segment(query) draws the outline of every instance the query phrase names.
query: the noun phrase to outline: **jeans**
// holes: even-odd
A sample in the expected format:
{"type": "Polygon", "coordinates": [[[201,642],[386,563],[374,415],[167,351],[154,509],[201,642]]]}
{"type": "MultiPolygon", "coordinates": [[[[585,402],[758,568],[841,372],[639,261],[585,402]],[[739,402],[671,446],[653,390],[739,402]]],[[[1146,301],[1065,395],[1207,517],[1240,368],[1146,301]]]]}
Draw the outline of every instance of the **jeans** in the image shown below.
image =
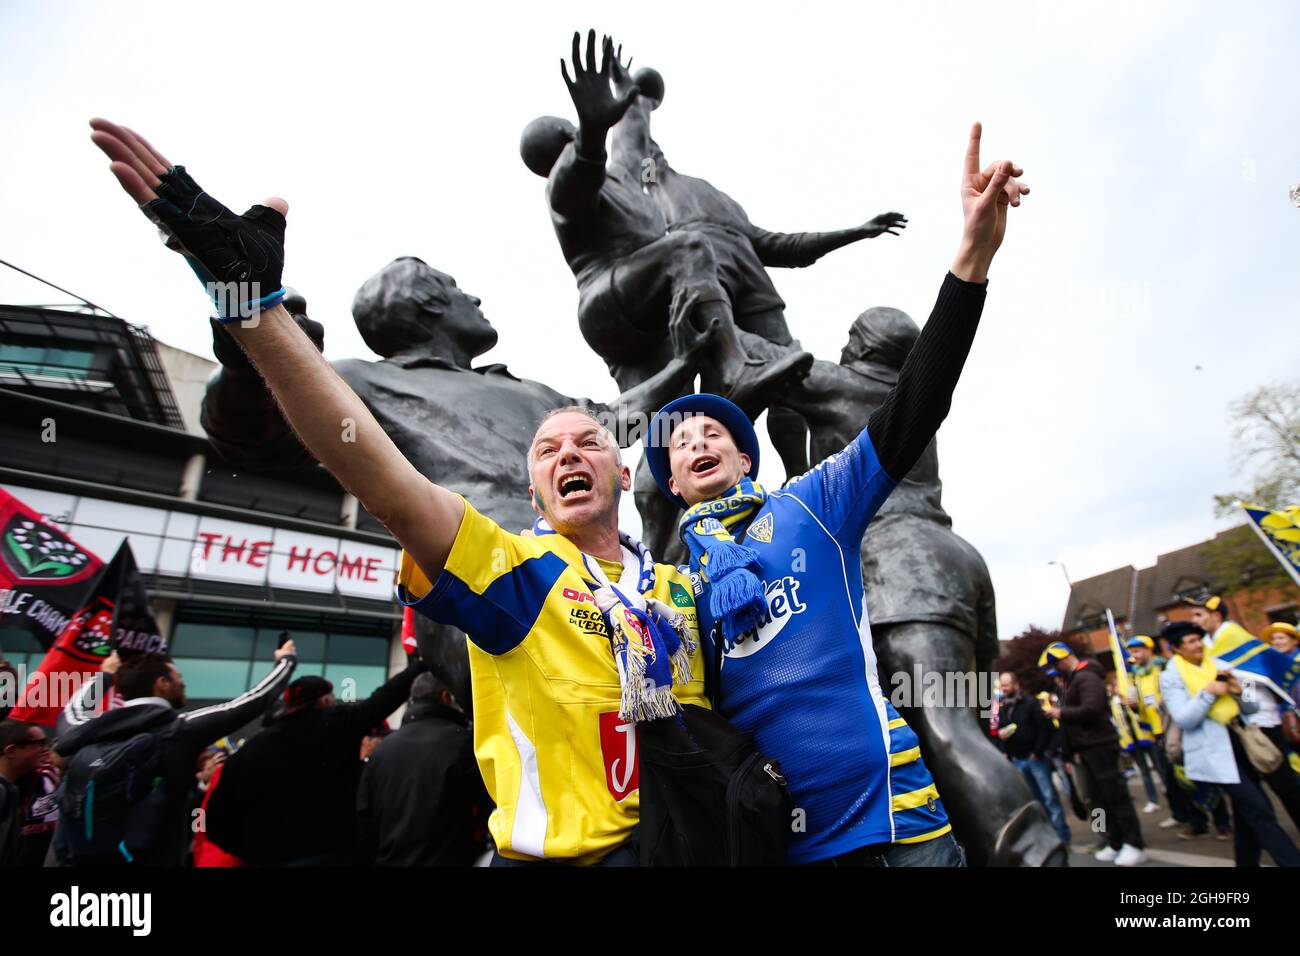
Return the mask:
{"type": "Polygon", "coordinates": [[[1069,847],[1071,840],[1070,831],[1066,823],[1062,804],[1051,779],[1051,768],[1047,760],[1040,758],[1010,758],[1013,764],[1025,778],[1034,797],[1046,809],[1052,824],[1065,846],[1069,847]]]}
{"type": "Polygon", "coordinates": [[[815,867],[966,867],[966,861],[963,852],[950,832],[940,837],[920,843],[875,844],[848,851],[835,857],[806,864],[815,867]]]}
{"type": "Polygon", "coordinates": [[[963,851],[950,832],[940,837],[920,843],[897,843],[888,845],[881,854],[881,866],[890,867],[965,867],[966,863],[963,851]]]}

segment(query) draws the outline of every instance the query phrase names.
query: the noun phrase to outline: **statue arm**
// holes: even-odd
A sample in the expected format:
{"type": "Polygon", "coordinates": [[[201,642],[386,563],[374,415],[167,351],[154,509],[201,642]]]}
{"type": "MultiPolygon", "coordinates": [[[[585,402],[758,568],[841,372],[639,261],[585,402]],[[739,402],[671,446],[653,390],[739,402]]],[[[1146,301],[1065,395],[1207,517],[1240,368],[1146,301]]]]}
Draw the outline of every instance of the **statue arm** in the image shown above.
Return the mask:
{"type": "Polygon", "coordinates": [[[775,233],[754,226],[750,234],[754,249],[763,265],[772,268],[801,268],[809,266],[828,253],[868,237],[864,227],[828,232],[806,233],[775,233]]]}
{"type": "Polygon", "coordinates": [[[641,179],[643,162],[652,155],[650,129],[651,100],[644,96],[637,96],[621,120],[614,126],[610,140],[610,154],[613,164],[624,171],[637,183],[641,179]]]}
{"type": "Polygon", "coordinates": [[[776,233],[751,226],[751,241],[762,263],[769,267],[799,268],[809,266],[827,253],[863,239],[874,238],[883,234],[900,235],[902,229],[906,228],[907,220],[900,212],[886,212],[857,227],[829,232],[801,233],[776,233]]]}
{"type": "Polygon", "coordinates": [[[574,143],[565,147],[551,174],[548,191],[549,202],[553,212],[568,220],[577,220],[593,214],[596,209],[600,191],[606,179],[604,150],[598,158],[585,158],[574,143]]]}
{"type": "MultiPolygon", "coordinates": [[[[215,450],[225,459],[236,466],[266,469],[292,468],[312,464],[314,460],[287,422],[262,379],[232,336],[219,322],[211,321],[215,354],[222,366],[209,379],[202,402],[200,417],[201,424],[215,450]]],[[[312,328],[303,327],[319,348],[323,346],[323,330],[318,323],[310,322],[320,333],[314,336],[312,328]]],[[[301,325],[307,319],[296,317],[301,325]]]]}
{"type": "Polygon", "coordinates": [[[579,118],[578,128],[574,141],[566,146],[552,173],[550,183],[550,199],[552,210],[566,219],[594,211],[600,189],[605,180],[606,140],[610,129],[616,125],[638,95],[634,86],[614,95],[610,86],[617,57],[610,37],[602,40],[600,64],[597,68],[595,33],[588,31],[585,66],[580,49],[580,34],[575,32],[572,43],[573,79],[569,76],[568,65],[562,60],[562,74],[579,118]]]}

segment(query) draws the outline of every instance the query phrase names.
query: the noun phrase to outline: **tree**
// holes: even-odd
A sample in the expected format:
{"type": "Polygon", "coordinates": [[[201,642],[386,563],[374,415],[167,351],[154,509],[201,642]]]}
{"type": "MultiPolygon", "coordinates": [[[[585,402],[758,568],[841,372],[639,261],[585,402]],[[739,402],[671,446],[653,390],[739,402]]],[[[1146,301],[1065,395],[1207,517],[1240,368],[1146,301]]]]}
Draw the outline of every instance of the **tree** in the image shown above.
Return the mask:
{"type": "Polygon", "coordinates": [[[1050,643],[1063,640],[1080,659],[1087,659],[1093,655],[1084,637],[1063,638],[1059,630],[1047,630],[1031,625],[1027,630],[1008,641],[996,663],[999,672],[1008,671],[1017,674],[1024,692],[1032,694],[1055,689],[1052,680],[1038,667],[1038,661],[1043,651],[1050,643]]]}
{"type": "Polygon", "coordinates": [[[1237,499],[1277,510],[1300,502],[1300,381],[1291,384],[1279,383],[1263,386],[1230,404],[1234,457],[1238,474],[1253,466],[1252,486],[1249,490],[1215,496],[1217,515],[1232,515],[1237,499]]]}
{"type": "Polygon", "coordinates": [[[1230,592],[1245,588],[1258,588],[1276,585],[1284,587],[1292,582],[1284,567],[1245,523],[1218,535],[1200,548],[1212,589],[1217,592],[1230,592]]]}

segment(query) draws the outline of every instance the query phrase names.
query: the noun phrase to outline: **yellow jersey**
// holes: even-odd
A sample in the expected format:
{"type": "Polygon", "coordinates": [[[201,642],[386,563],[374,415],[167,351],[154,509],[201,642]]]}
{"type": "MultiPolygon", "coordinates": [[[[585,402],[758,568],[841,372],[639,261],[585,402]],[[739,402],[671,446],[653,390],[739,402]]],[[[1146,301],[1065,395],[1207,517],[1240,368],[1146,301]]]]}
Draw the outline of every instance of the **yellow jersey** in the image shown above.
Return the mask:
{"type": "Polygon", "coordinates": [[[1163,665],[1154,661],[1150,664],[1134,673],[1133,680],[1139,699],[1137,713],[1137,733],[1139,741],[1148,741],[1163,735],[1164,729],[1161,714],[1162,699],[1158,682],[1163,665]]]}
{"type": "MultiPolygon", "coordinates": [[[[499,853],[513,859],[544,859],[580,864],[593,864],[628,839],[639,818],[639,770],[636,725],[619,719],[621,685],[604,622],[588,584],[580,550],[559,533],[528,537],[509,533],[466,503],[464,516],[443,572],[433,584],[404,551],[397,588],[398,599],[435,621],[460,628],[468,635],[474,714],[474,743],[478,766],[496,807],[488,823],[499,853]]],[[[698,645],[698,624],[690,577],[670,565],[655,564],[653,587],[645,593],[681,611],[698,645]]],[[[698,648],[691,658],[692,683],[672,688],[678,701],[706,707],[703,654],[698,648]]]]}

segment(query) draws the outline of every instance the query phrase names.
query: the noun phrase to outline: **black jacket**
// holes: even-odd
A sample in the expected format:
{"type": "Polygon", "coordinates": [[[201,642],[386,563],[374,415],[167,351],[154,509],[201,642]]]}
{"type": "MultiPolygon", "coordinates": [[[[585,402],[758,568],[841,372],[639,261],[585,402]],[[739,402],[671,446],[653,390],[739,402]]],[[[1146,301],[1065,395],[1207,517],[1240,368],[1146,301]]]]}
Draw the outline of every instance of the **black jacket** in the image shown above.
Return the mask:
{"type": "Polygon", "coordinates": [[[264,728],[226,761],[219,786],[211,792],[206,817],[208,837],[221,848],[252,865],[281,865],[304,862],[347,864],[356,861],[356,791],[361,772],[360,745],[367,732],[388,717],[407,697],[411,683],[424,666],[415,662],[389,680],[364,701],[338,703],[327,709],[308,709],[285,715],[269,714],[264,728]]]}
{"type": "Polygon", "coordinates": [[[1097,746],[1118,744],[1118,735],[1110,720],[1109,696],[1107,692],[1102,668],[1097,662],[1089,660],[1067,677],[1067,686],[1060,703],[1060,722],[1072,750],[1077,751],[1097,746]]]}
{"type": "Polygon", "coordinates": [[[362,859],[380,866],[468,866],[485,850],[487,818],[492,806],[474,756],[472,734],[464,714],[439,704],[423,702],[409,706],[400,729],[382,742],[367,761],[357,795],[357,809],[362,859]]]}
{"type": "Polygon", "coordinates": [[[998,712],[997,730],[1015,724],[1017,730],[1006,740],[996,739],[997,746],[1012,759],[1026,759],[1034,756],[1043,757],[1049,754],[1053,726],[1035,697],[1020,694],[1009,703],[1004,701],[998,712]]]}
{"type": "MultiPolygon", "coordinates": [[[[296,657],[287,656],[255,687],[231,701],[183,713],[152,697],[139,704],[130,703],[94,717],[85,705],[86,696],[103,690],[106,682],[100,680],[87,682],[82,692],[61,714],[59,725],[62,730],[53,749],[67,759],[91,743],[126,738],[146,731],[160,734],[159,754],[165,798],[159,824],[160,832],[150,853],[136,857],[139,865],[183,866],[192,836],[189,814],[196,782],[197,758],[207,746],[235,731],[265,711],[287,685],[296,664],[296,657]]],[[[54,843],[58,853],[59,841],[57,829],[54,843]]]]}

